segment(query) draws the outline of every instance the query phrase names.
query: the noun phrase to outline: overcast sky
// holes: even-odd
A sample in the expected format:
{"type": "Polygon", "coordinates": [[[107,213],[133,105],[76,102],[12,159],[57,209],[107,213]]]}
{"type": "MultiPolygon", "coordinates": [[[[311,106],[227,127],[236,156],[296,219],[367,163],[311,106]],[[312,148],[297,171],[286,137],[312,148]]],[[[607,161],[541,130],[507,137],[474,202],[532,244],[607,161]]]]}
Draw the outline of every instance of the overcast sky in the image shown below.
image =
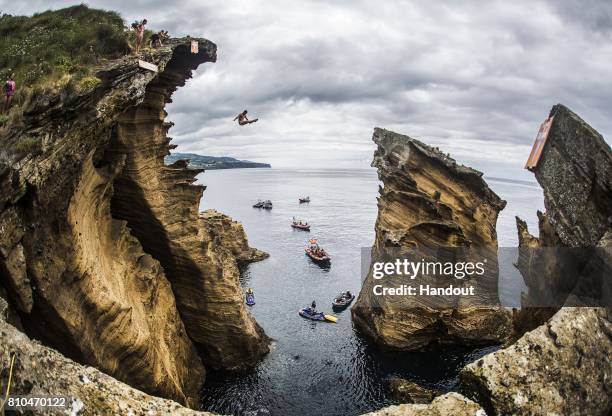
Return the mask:
{"type": "MultiPolygon", "coordinates": [[[[119,11],[128,22],[147,17],[151,29],[167,29],[175,36],[189,35],[205,37],[218,44],[218,63],[202,65],[188,85],[177,92],[168,110],[176,126],[170,131],[181,151],[269,162],[276,167],[367,167],[374,149],[370,136],[376,125],[418,138],[451,153],[455,158],[495,176],[530,178],[522,169],[539,125],[556,102],[567,104],[609,140],[612,130],[612,1],[590,1],[376,1],[354,0],[314,1],[261,0],[257,1],[205,0],[91,0],[89,6],[119,11]],[[244,108],[260,122],[240,128],[231,119],[244,108]]],[[[0,10],[13,14],[26,14],[75,4],[64,0],[0,1],[0,10]]]]}

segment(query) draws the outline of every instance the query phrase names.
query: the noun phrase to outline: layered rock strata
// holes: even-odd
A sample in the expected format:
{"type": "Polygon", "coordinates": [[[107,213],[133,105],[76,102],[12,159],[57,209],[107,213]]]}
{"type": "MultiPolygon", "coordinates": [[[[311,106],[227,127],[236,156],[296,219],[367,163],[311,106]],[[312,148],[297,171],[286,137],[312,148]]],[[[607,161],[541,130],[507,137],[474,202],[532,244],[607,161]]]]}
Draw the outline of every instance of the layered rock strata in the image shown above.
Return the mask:
{"type": "Polygon", "coordinates": [[[174,39],[142,58],[158,66],[157,73],[140,67],[136,58],[126,57],[103,66],[98,73],[101,82],[91,91],[36,98],[24,113],[23,121],[3,138],[8,144],[23,140],[40,140],[42,153],[28,156],[0,168],[0,281],[27,332],[79,362],[91,365],[143,391],[193,405],[205,375],[204,366],[238,370],[252,365],[269,350],[266,336],[244,307],[239,282],[238,259],[229,246],[249,247],[244,236],[237,233],[219,236],[197,211],[204,187],[194,184],[197,171],[186,169],[186,164],[164,165],[163,159],[170,149],[164,107],[175,89],[184,84],[198,64],[216,60],[216,46],[205,39],[174,39]],[[199,53],[192,53],[190,47],[193,40],[199,42],[199,53]],[[239,243],[222,242],[226,238],[241,238],[239,243]]]}
{"type": "Polygon", "coordinates": [[[612,410],[612,366],[610,359],[612,348],[612,316],[609,304],[612,280],[612,230],[609,222],[612,217],[610,148],[599,134],[565,106],[557,105],[552,110],[553,121],[547,142],[534,172],[544,190],[546,213],[538,213],[539,232],[537,237],[530,234],[525,222],[517,218],[520,247],[517,265],[529,289],[523,299],[523,308],[515,314],[514,331],[515,342],[466,366],[460,373],[458,388],[465,396],[453,392],[439,397],[430,405],[410,405],[392,406],[373,413],[377,415],[416,414],[472,414],[509,415],[560,414],[569,415],[608,415],[612,410]],[[605,307],[567,307],[586,301],[598,302],[605,307]],[[440,408],[434,405],[443,402],[455,406],[440,413],[440,408]]]}
{"type": "MultiPolygon", "coordinates": [[[[3,320],[0,315],[0,379],[0,385],[5,391],[9,373],[11,360],[14,355],[11,395],[54,396],[66,397],[66,407],[61,409],[48,407],[36,409],[36,415],[56,415],[60,414],[88,416],[99,415],[189,415],[212,416],[211,413],[195,411],[180,405],[174,401],[151,396],[140,391],[92,367],[78,364],[54,350],[28,338],[25,334],[3,320]]],[[[3,299],[0,297],[0,314],[1,316],[3,299]]]]}
{"type": "MultiPolygon", "coordinates": [[[[412,138],[381,129],[375,129],[373,139],[378,146],[372,163],[384,185],[379,191],[375,241],[372,251],[372,262],[391,261],[398,257],[409,256],[411,251],[417,251],[416,262],[429,255],[431,260],[443,262],[487,261],[486,275],[475,278],[450,279],[453,285],[474,288],[474,296],[450,298],[419,296],[377,296],[373,293],[374,285],[381,283],[374,279],[371,270],[364,283],[358,299],[352,311],[354,322],[363,331],[381,345],[397,349],[418,349],[435,342],[446,343],[477,344],[501,342],[507,334],[509,317],[499,306],[497,290],[497,248],[496,223],[499,211],[506,205],[485,183],[480,172],[458,164],[448,156],[412,138]]],[[[391,287],[412,283],[437,285],[440,277],[420,276],[414,281],[405,276],[384,276],[384,286],[391,287]]]]}

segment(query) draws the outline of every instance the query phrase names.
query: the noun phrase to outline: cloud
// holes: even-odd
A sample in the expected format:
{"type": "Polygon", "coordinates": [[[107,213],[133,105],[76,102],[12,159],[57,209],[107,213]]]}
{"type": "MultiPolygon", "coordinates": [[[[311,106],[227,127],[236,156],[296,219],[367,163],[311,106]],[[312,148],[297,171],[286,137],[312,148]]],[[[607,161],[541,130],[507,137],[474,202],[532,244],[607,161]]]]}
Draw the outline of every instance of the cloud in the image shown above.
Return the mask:
{"type": "MultiPolygon", "coordinates": [[[[175,35],[205,36],[219,45],[218,63],[203,65],[185,87],[178,90],[168,108],[169,118],[177,123],[171,132],[180,150],[272,162],[275,166],[367,166],[374,147],[370,140],[373,126],[387,127],[437,145],[461,160],[486,169],[493,176],[518,176],[540,123],[554,103],[561,102],[571,107],[609,139],[612,128],[609,76],[612,71],[612,4],[608,1],[541,0],[518,2],[495,1],[383,2],[365,0],[307,1],[289,4],[281,0],[258,0],[245,3],[236,0],[186,1],[143,1],[93,0],[91,6],[120,11],[128,22],[145,16],[153,29],[165,28],[175,35]],[[231,119],[245,107],[260,122],[240,128],[231,119]]],[[[0,1],[1,10],[12,13],[25,13],[66,6],[71,2],[53,0],[21,2],[0,1]]]]}

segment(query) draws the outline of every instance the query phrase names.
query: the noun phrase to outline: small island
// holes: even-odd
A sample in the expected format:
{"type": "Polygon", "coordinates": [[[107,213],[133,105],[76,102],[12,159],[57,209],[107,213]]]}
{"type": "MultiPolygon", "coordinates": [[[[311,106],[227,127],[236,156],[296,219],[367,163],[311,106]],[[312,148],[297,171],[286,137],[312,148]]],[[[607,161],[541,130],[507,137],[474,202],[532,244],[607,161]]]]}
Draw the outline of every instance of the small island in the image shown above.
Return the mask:
{"type": "Polygon", "coordinates": [[[244,160],[240,160],[230,157],[221,157],[207,156],[190,153],[173,153],[165,157],[165,164],[171,164],[179,160],[189,160],[188,168],[208,169],[206,170],[221,169],[252,168],[271,168],[271,164],[255,162],[244,160]]]}

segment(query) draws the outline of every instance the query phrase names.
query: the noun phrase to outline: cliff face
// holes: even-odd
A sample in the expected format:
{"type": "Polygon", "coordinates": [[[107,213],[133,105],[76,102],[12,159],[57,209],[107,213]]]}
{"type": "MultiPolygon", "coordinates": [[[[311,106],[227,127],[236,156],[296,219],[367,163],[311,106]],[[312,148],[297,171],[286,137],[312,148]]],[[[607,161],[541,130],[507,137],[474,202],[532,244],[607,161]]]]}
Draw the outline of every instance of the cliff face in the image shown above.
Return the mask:
{"type": "Polygon", "coordinates": [[[111,377],[92,367],[81,365],[63,356],[53,349],[43,346],[9,324],[4,319],[7,312],[7,304],[0,295],[0,332],[2,336],[0,344],[0,359],[3,363],[2,374],[3,383],[8,379],[8,364],[14,354],[13,374],[11,386],[11,395],[61,395],[69,397],[66,409],[62,412],[54,408],[38,408],[36,415],[76,414],[85,416],[107,414],[117,415],[122,414],[190,415],[213,416],[209,413],[195,411],[184,407],[173,401],[150,396],[111,377]]]}
{"type": "MultiPolygon", "coordinates": [[[[413,249],[423,252],[434,251],[439,256],[442,250],[450,249],[453,262],[483,257],[488,260],[487,275],[476,279],[457,280],[454,285],[475,287],[476,298],[458,298],[437,306],[435,297],[393,296],[377,296],[373,294],[374,281],[371,270],[364,283],[358,299],[352,310],[354,321],[363,331],[384,346],[401,349],[417,349],[434,342],[475,344],[501,341],[508,330],[508,317],[497,305],[497,238],[495,229],[498,213],[506,204],[485,183],[480,172],[457,164],[453,159],[414,139],[381,129],[375,129],[373,140],[378,145],[372,165],[378,168],[379,179],[385,184],[379,191],[376,237],[372,252],[372,262],[387,261],[395,254],[401,255],[413,249]]],[[[405,276],[385,277],[387,286],[411,283],[405,276]]],[[[435,283],[420,277],[419,283],[435,283]]]]}
{"type": "Polygon", "coordinates": [[[5,143],[28,139],[42,140],[42,154],[27,157],[0,170],[0,283],[4,286],[27,332],[78,361],[96,366],[116,378],[152,394],[192,404],[204,377],[204,364],[217,368],[238,369],[252,365],[269,350],[266,336],[245,309],[239,284],[237,258],[223,238],[246,238],[238,234],[216,237],[205,219],[199,218],[198,205],[205,187],[193,185],[197,172],[179,164],[165,166],[163,160],[170,148],[164,108],[174,90],[185,83],[199,64],[216,60],[216,45],[199,38],[199,53],[190,53],[190,39],[177,39],[152,52],[146,59],[159,67],[158,73],[139,68],[135,57],[125,57],[101,69],[98,75],[102,82],[90,92],[70,96],[42,97],[25,112],[22,125],[11,131],[5,143]]]}
{"type": "Polygon", "coordinates": [[[484,406],[489,413],[525,415],[540,414],[563,414],[608,415],[612,409],[612,365],[609,357],[612,350],[612,319],[610,312],[612,289],[612,228],[609,221],[612,217],[612,152],[601,136],[575,114],[562,105],[555,105],[549,115],[554,116],[547,142],[534,172],[544,191],[546,214],[539,213],[539,237],[530,235],[523,220],[517,219],[520,245],[517,265],[529,289],[523,300],[523,307],[515,318],[515,336],[524,335],[510,347],[491,354],[467,366],[460,375],[461,391],[484,406]],[[579,304],[598,305],[604,307],[566,307],[579,304]]]}
{"type": "Polygon", "coordinates": [[[598,244],[599,240],[611,226],[612,218],[612,153],[610,147],[599,133],[578,116],[566,107],[560,104],[553,107],[549,115],[554,118],[545,147],[537,167],[533,170],[536,178],[544,190],[544,201],[549,221],[565,246],[574,247],[592,247],[598,244]]]}

